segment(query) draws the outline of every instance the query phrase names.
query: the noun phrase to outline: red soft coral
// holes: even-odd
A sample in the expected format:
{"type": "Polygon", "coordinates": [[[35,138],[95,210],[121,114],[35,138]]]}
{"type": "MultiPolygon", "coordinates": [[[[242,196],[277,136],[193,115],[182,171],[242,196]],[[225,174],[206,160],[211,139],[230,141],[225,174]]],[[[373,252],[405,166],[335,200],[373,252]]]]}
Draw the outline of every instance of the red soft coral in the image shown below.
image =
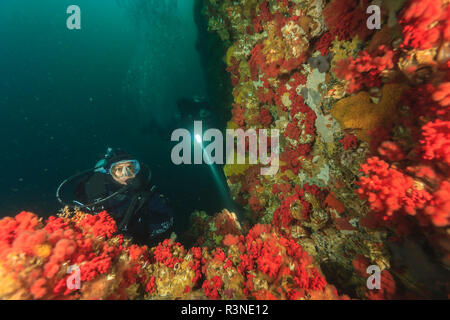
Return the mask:
{"type": "Polygon", "coordinates": [[[39,299],[43,297],[46,294],[47,290],[45,286],[46,285],[46,281],[44,278],[40,278],[34,282],[30,289],[31,294],[33,295],[34,299],[39,299]]]}
{"type": "Polygon", "coordinates": [[[265,108],[261,108],[259,114],[258,119],[261,124],[265,127],[267,127],[272,123],[273,119],[273,118],[270,112],[265,108]]]}
{"type": "Polygon", "coordinates": [[[339,140],[342,145],[344,149],[345,150],[349,150],[354,149],[358,146],[357,141],[358,141],[355,135],[351,134],[346,134],[343,136],[345,137],[340,140],[339,140]]]}
{"type": "Polygon", "coordinates": [[[79,221],[78,226],[86,232],[91,232],[94,236],[98,237],[102,237],[109,238],[117,231],[117,227],[114,220],[105,210],[99,213],[94,215],[87,215],[79,221]]]}
{"type": "Polygon", "coordinates": [[[442,2],[439,0],[410,0],[407,5],[399,22],[403,27],[402,32],[404,37],[403,46],[421,49],[428,49],[436,45],[444,32],[444,23],[438,23],[446,20],[446,13],[442,7],[442,2]]]}
{"type": "Polygon", "coordinates": [[[39,299],[76,299],[82,297],[90,299],[93,286],[102,285],[96,280],[104,281],[98,275],[107,274],[113,270],[118,292],[105,291],[100,298],[108,299],[110,294],[118,298],[125,298],[128,294],[122,290],[139,281],[143,281],[144,277],[141,266],[148,262],[146,247],[124,245],[123,236],[116,236],[110,239],[116,229],[114,220],[105,212],[94,215],[77,212],[72,216],[50,217],[45,224],[41,223],[37,216],[28,212],[22,212],[14,218],[5,218],[0,220],[0,264],[2,269],[6,270],[15,279],[24,279],[17,288],[19,297],[39,299]],[[72,290],[67,287],[68,271],[70,266],[78,266],[83,287],[78,290],[72,290]],[[20,262],[14,257],[21,256],[20,262]]]}
{"type": "Polygon", "coordinates": [[[265,243],[261,250],[260,250],[258,258],[256,260],[258,270],[259,270],[271,277],[275,278],[276,277],[281,266],[283,261],[280,250],[273,242],[265,242],[265,243]]]}
{"type": "Polygon", "coordinates": [[[156,289],[155,280],[156,282],[156,278],[155,276],[151,276],[145,288],[145,291],[150,294],[152,294],[156,289]]]}
{"type": "Polygon", "coordinates": [[[298,144],[298,146],[296,147],[287,146],[280,156],[280,160],[284,162],[281,168],[282,172],[288,170],[292,170],[293,174],[298,174],[298,171],[301,169],[302,165],[301,157],[306,155],[310,153],[311,149],[311,144],[298,144]]]}
{"type": "MultiPolygon", "coordinates": [[[[289,196],[285,196],[283,201],[281,203],[280,207],[277,208],[273,214],[273,218],[272,221],[273,225],[279,228],[288,228],[293,220],[291,209],[301,213],[302,216],[305,220],[309,215],[311,210],[310,205],[304,198],[305,190],[297,187],[295,190],[295,193],[289,196]]],[[[307,188],[310,186],[306,185],[303,187],[307,188]]]]}
{"type": "Polygon", "coordinates": [[[450,163],[450,121],[442,121],[438,119],[436,121],[430,122],[423,126],[422,130],[422,134],[423,138],[420,142],[422,146],[423,154],[423,158],[429,160],[434,160],[441,161],[449,165],[450,163]]]}
{"type": "Polygon", "coordinates": [[[359,1],[361,0],[332,0],[323,11],[324,21],[330,31],[330,33],[333,40],[336,36],[341,41],[350,39],[357,35],[360,40],[365,40],[373,31],[368,29],[366,25],[367,16],[365,11],[368,5],[368,0],[359,1]]]}
{"type": "Polygon", "coordinates": [[[326,56],[330,51],[330,47],[332,42],[334,39],[334,37],[332,33],[331,32],[327,32],[325,33],[324,33],[316,44],[316,50],[318,50],[321,54],[322,56],[326,56]]]}
{"type": "Polygon", "coordinates": [[[404,159],[405,155],[403,151],[397,143],[390,141],[386,141],[382,142],[378,149],[378,153],[384,158],[390,161],[400,161],[404,159]]]}
{"type": "Polygon", "coordinates": [[[430,203],[424,210],[425,214],[429,215],[432,222],[435,226],[442,227],[447,227],[450,223],[450,183],[447,181],[443,181],[440,185],[439,189],[433,194],[433,197],[430,203]]]}
{"type": "Polygon", "coordinates": [[[414,188],[414,182],[412,178],[403,174],[394,167],[391,167],[385,162],[376,157],[368,158],[366,163],[361,166],[361,169],[368,177],[361,177],[357,183],[360,187],[357,191],[361,198],[365,198],[369,201],[369,205],[372,210],[380,214],[383,220],[386,220],[396,212],[403,210],[406,214],[415,215],[417,209],[421,209],[430,198],[430,196],[425,190],[418,190],[414,188]]]}
{"type": "Polygon", "coordinates": [[[439,85],[436,89],[432,95],[432,99],[443,107],[449,108],[450,106],[450,82],[444,82],[439,85]]]}
{"type": "Polygon", "coordinates": [[[424,117],[432,119],[439,117],[445,120],[450,120],[450,108],[449,101],[450,89],[448,83],[443,83],[436,87],[433,84],[428,83],[406,90],[402,98],[404,104],[410,107],[415,117],[415,118],[424,117]]]}
{"type": "Polygon", "coordinates": [[[352,93],[360,90],[364,88],[381,87],[381,74],[384,70],[388,70],[393,68],[395,64],[395,52],[386,46],[382,45],[372,53],[365,51],[360,52],[357,58],[353,58],[343,59],[338,61],[334,72],[341,79],[348,81],[347,93],[352,93]]]}
{"type": "Polygon", "coordinates": [[[213,300],[216,300],[220,298],[219,290],[221,289],[223,283],[221,278],[219,276],[215,276],[208,280],[205,280],[202,286],[204,292],[207,297],[213,300]]]}
{"type": "Polygon", "coordinates": [[[107,273],[110,268],[112,264],[111,258],[105,254],[103,254],[97,257],[96,257],[91,260],[87,261],[80,266],[81,281],[88,281],[94,279],[98,275],[107,273]]]}
{"type": "Polygon", "coordinates": [[[243,107],[237,104],[233,104],[232,114],[232,118],[233,122],[239,126],[239,127],[243,127],[245,125],[245,121],[244,112],[245,111],[243,107]]]}
{"type": "Polygon", "coordinates": [[[184,251],[184,248],[178,243],[174,244],[172,240],[171,239],[167,239],[162,242],[163,243],[158,244],[156,248],[154,250],[154,256],[157,262],[159,262],[169,267],[169,268],[173,268],[176,263],[178,263],[182,262],[182,258],[180,258],[174,257],[173,252],[173,248],[177,247],[184,251]]]}

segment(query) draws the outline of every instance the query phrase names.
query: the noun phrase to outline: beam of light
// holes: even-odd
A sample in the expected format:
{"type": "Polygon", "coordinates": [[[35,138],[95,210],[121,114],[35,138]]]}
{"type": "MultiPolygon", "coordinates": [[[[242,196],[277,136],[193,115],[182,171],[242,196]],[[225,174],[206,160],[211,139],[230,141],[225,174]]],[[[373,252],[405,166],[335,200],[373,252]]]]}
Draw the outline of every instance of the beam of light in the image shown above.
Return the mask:
{"type": "Polygon", "coordinates": [[[223,177],[220,173],[217,166],[213,162],[209,155],[204,149],[201,136],[199,134],[195,134],[194,137],[195,141],[201,145],[203,157],[206,160],[211,171],[220,193],[223,198],[228,209],[236,213],[237,214],[236,207],[230,197],[228,187],[225,182],[223,177]]]}

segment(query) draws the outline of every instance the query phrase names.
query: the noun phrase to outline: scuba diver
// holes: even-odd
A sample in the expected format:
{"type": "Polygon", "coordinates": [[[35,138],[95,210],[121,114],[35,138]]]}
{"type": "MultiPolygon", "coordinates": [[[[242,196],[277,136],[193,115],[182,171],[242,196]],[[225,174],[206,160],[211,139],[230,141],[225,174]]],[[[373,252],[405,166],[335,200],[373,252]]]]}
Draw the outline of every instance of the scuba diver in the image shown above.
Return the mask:
{"type": "MultiPolygon", "coordinates": [[[[182,98],[177,100],[177,105],[179,112],[178,116],[178,120],[182,122],[186,122],[190,124],[195,120],[200,120],[205,123],[209,123],[211,121],[212,113],[212,109],[209,103],[205,97],[195,96],[191,98],[182,98]]],[[[184,127],[183,125],[178,127],[184,127]]]]}
{"type": "Polygon", "coordinates": [[[175,129],[180,128],[192,129],[194,121],[202,121],[204,128],[215,128],[218,124],[215,119],[211,105],[205,97],[194,96],[190,98],[181,98],[176,101],[177,107],[177,112],[170,118],[166,124],[161,124],[154,118],[149,119],[145,125],[140,128],[140,134],[153,134],[158,136],[162,139],[167,139],[175,129]]]}
{"type": "Polygon", "coordinates": [[[57,198],[63,205],[85,209],[95,213],[105,210],[113,217],[117,224],[119,232],[130,238],[138,244],[144,244],[150,247],[172,236],[173,228],[173,213],[167,202],[166,198],[157,192],[151,182],[151,172],[147,165],[137,160],[129,154],[119,149],[108,148],[104,158],[98,161],[94,168],[83,172],[63,181],[56,192],[57,198]],[[82,178],[75,187],[73,204],[68,204],[61,200],[60,192],[63,186],[77,178],[82,178]]]}

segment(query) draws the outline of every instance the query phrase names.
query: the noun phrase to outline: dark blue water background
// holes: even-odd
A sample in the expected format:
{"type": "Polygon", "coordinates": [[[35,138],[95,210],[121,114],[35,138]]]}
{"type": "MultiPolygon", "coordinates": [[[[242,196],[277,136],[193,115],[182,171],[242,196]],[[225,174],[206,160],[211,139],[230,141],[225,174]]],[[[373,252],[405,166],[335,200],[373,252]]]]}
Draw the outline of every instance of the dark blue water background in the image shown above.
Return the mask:
{"type": "Polygon", "coordinates": [[[176,212],[178,230],[186,228],[190,212],[200,208],[211,214],[224,208],[227,204],[208,166],[174,166],[170,160],[170,151],[174,144],[168,135],[144,133],[141,129],[149,122],[165,127],[177,111],[176,102],[180,97],[206,96],[204,74],[195,44],[197,31],[193,16],[193,0],[172,1],[168,0],[78,0],[74,1],[58,0],[1,0],[0,5],[0,167],[0,216],[13,215],[22,210],[30,210],[42,216],[54,214],[60,207],[54,196],[59,182],[76,172],[92,167],[109,146],[123,148],[147,162],[153,170],[154,183],[169,197],[176,212]],[[66,8],[74,3],[81,8],[82,30],[68,30],[66,26],[66,8]]]}

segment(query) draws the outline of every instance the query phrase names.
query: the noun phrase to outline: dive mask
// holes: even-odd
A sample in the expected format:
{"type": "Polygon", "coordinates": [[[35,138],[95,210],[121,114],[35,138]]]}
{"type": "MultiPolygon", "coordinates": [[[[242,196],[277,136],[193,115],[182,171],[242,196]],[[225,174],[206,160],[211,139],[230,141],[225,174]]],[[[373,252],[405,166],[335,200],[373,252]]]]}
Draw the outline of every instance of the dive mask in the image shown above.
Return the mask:
{"type": "Polygon", "coordinates": [[[115,181],[121,184],[125,185],[129,179],[134,179],[139,172],[141,168],[139,162],[136,160],[124,160],[113,163],[110,167],[109,173],[115,181]]]}

